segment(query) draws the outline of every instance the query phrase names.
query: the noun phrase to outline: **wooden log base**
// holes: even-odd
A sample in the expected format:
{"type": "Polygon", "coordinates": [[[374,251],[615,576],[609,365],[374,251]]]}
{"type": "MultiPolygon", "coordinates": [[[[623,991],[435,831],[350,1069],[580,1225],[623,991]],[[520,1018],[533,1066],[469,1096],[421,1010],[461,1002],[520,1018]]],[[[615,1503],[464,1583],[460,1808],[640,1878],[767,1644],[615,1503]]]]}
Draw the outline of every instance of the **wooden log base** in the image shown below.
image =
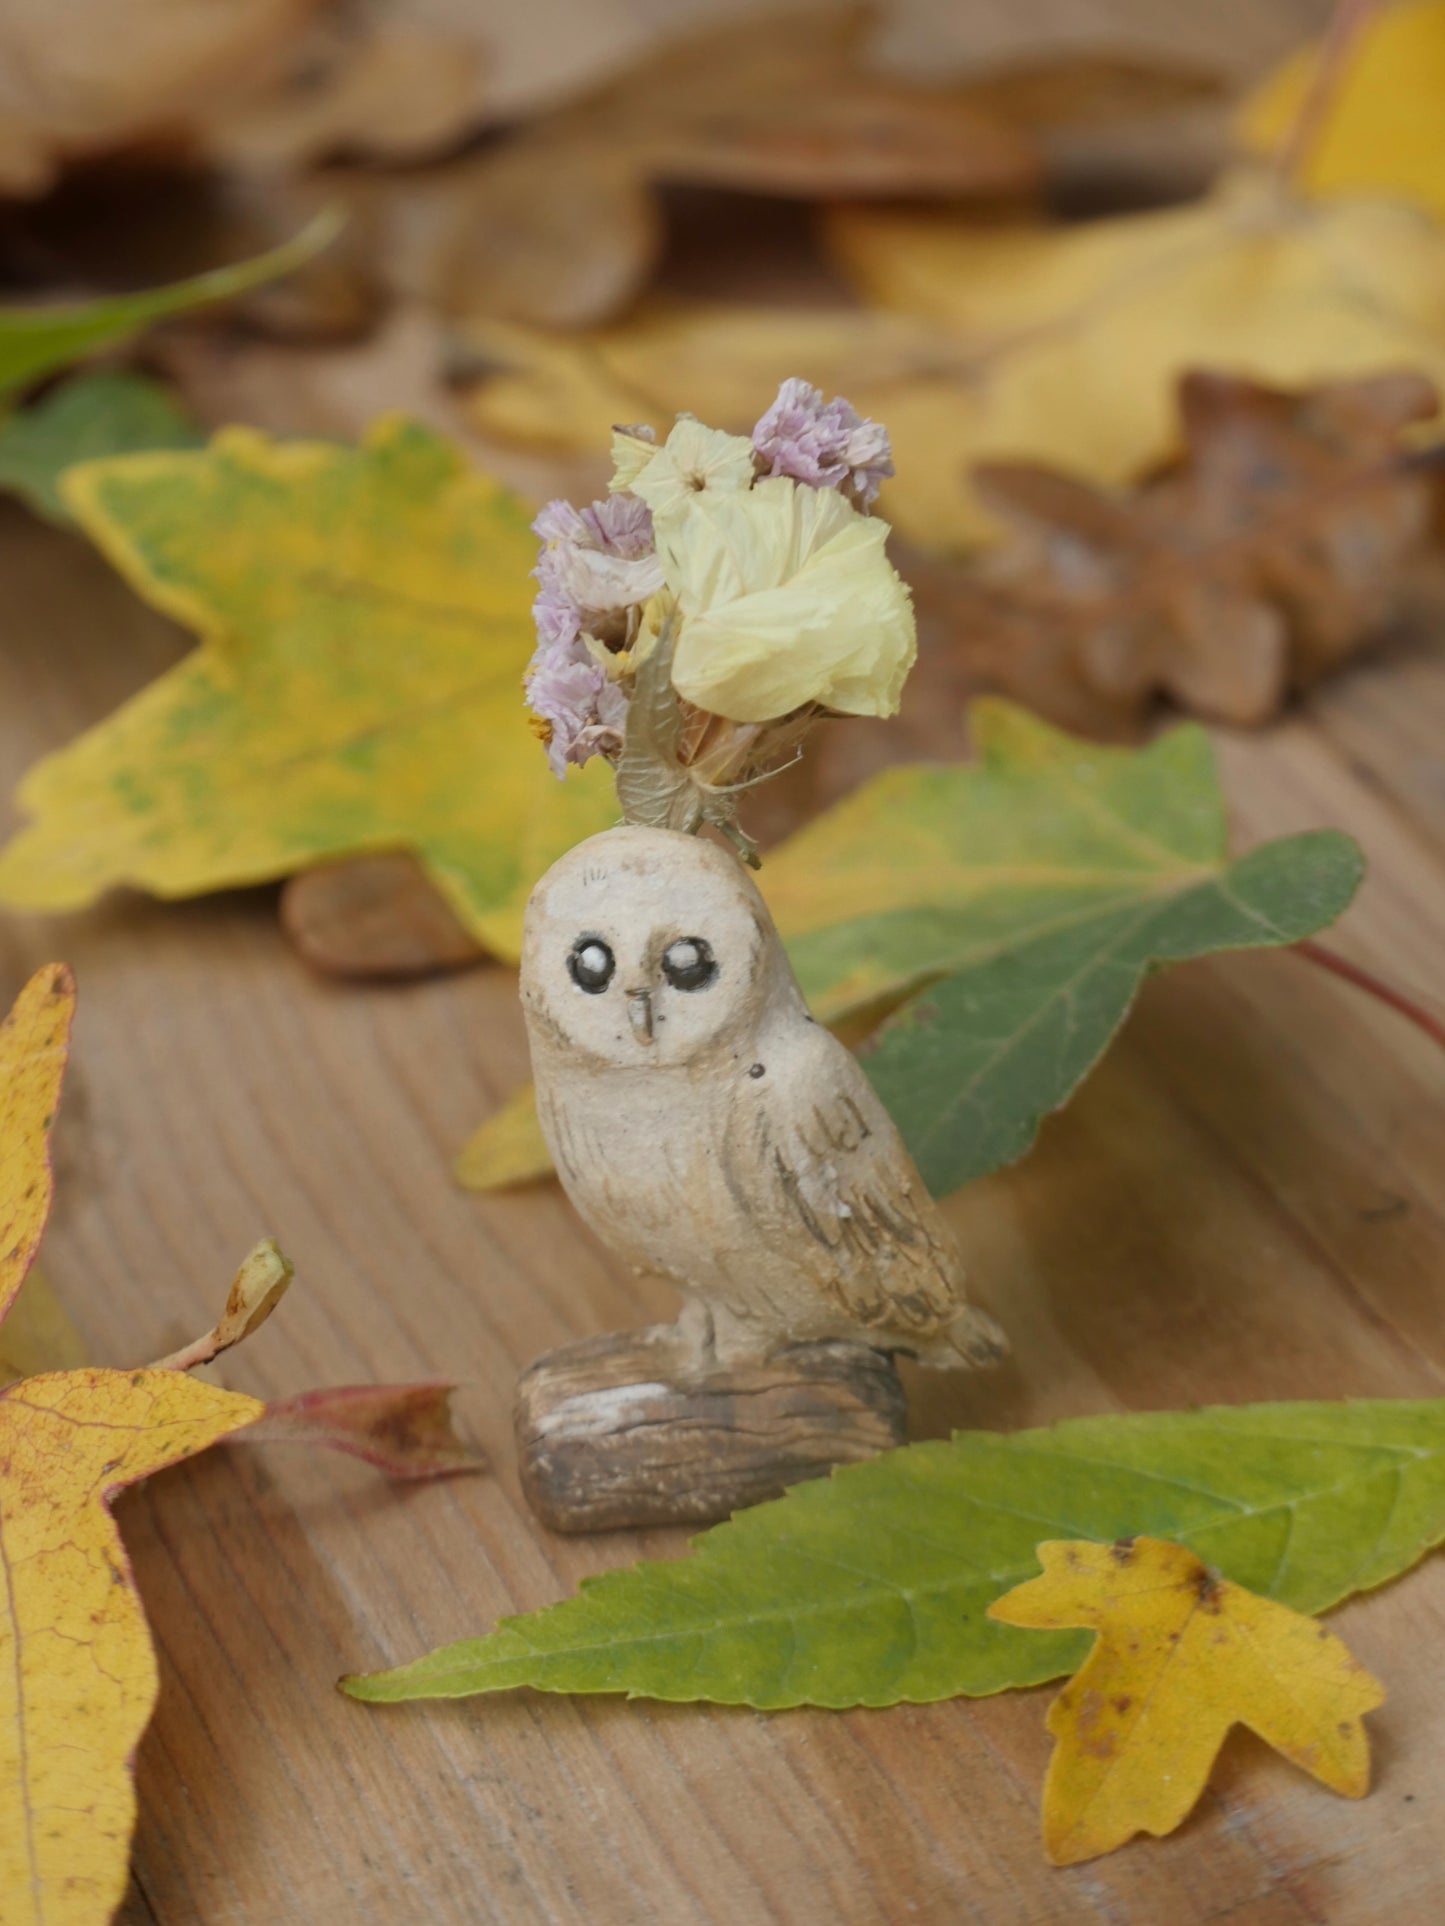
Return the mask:
{"type": "Polygon", "coordinates": [[[553,1350],[530,1367],[519,1383],[513,1419],[524,1493],[538,1518],[553,1530],[572,1533],[661,1525],[705,1525],[781,1493],[789,1486],[905,1442],[907,1414],[903,1387],[890,1357],[844,1341],[793,1346],[764,1362],[736,1363],[700,1371],[695,1355],[672,1325],[637,1332],[609,1334],[553,1350]]]}

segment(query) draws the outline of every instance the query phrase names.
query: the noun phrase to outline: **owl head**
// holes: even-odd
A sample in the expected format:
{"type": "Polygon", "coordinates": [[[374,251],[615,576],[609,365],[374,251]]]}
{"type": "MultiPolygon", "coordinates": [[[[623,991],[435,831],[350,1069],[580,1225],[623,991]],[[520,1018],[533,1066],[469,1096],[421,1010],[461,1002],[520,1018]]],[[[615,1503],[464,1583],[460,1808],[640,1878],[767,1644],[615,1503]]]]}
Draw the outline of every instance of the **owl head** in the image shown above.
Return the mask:
{"type": "Polygon", "coordinates": [[[786,957],[758,891],[736,858],[714,843],[673,831],[625,825],[580,843],[552,867],[534,889],[525,918],[521,988],[534,1054],[540,1047],[622,1069],[688,1065],[704,1055],[744,1049],[779,994],[803,1006],[786,957]]]}

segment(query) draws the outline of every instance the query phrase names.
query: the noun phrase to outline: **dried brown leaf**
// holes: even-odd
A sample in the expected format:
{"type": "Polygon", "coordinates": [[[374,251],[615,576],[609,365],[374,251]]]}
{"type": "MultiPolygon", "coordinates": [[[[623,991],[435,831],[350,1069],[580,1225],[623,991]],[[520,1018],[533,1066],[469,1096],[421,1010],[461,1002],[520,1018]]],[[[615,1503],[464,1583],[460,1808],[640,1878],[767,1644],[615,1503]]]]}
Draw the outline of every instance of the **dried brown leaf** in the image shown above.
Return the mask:
{"type": "Polygon", "coordinates": [[[570,116],[574,135],[586,133],[598,144],[629,145],[653,178],[811,197],[1009,195],[1034,186],[1039,170],[1033,143],[990,107],[977,86],[926,86],[886,73],[868,61],[864,42],[872,22],[864,9],[842,9],[772,19],[764,30],[756,18],[732,22],[666,47],[570,116]]]}
{"type": "Polygon", "coordinates": [[[206,6],[176,6],[172,0],[68,0],[63,8],[48,0],[11,0],[0,13],[0,192],[26,196],[45,192],[67,160],[142,143],[183,144],[201,116],[270,79],[319,0],[210,0],[206,6]]]}
{"type": "Polygon", "coordinates": [[[366,7],[332,6],[316,16],[290,46],[284,68],[271,85],[243,98],[199,131],[200,144],[209,158],[246,168],[293,168],[338,151],[411,162],[443,151],[466,133],[481,113],[487,64],[478,33],[413,20],[402,0],[374,0],[366,7]]]}
{"type": "Polygon", "coordinates": [[[454,1387],[440,1382],[408,1385],[361,1385],[324,1388],[268,1405],[263,1416],[245,1430],[245,1443],[298,1443],[324,1446],[361,1459],[390,1477],[403,1479],[428,1478],[481,1469],[486,1460],[456,1435],[449,1410],[454,1387]]]}
{"type": "Polygon", "coordinates": [[[865,17],[847,10],[736,21],[674,41],[609,84],[541,119],[512,142],[406,180],[371,177],[336,184],[385,237],[378,250],[390,279],[459,318],[484,316],[556,326],[583,326],[618,312],[644,283],[660,250],[663,224],[653,188],[667,181],[804,197],[1013,196],[1033,189],[1040,173],[1033,137],[991,110],[978,86],[928,88],[869,68],[862,47],[865,17]]]}
{"type": "Polygon", "coordinates": [[[1105,54],[1158,65],[1199,67],[1233,77],[1254,78],[1266,64],[1282,57],[1328,18],[1331,0],[1277,0],[1262,6],[1168,6],[1157,0],[968,0],[893,0],[879,26],[879,52],[901,70],[989,72],[1022,59],[1050,61],[1105,54]]]}
{"type": "Polygon", "coordinates": [[[209,0],[206,6],[177,6],[173,0],[71,0],[62,8],[40,0],[16,0],[0,12],[0,189],[15,195],[43,194],[70,160],[139,149],[250,169],[289,170],[336,152],[410,161],[444,151],[473,128],[484,111],[487,67],[482,30],[460,10],[451,18],[408,0],[209,0]]]}
{"type": "Polygon", "coordinates": [[[1179,385],[1183,451],[1177,462],[1128,493],[1114,493],[1042,465],[997,462],[978,465],[972,477],[983,501],[1009,532],[1006,544],[981,570],[954,577],[950,594],[955,631],[973,668],[1064,726],[1108,734],[1128,729],[1161,693],[1202,715],[1237,724],[1259,724],[1278,712],[1290,690],[1313,682],[1376,636],[1398,607],[1402,567],[1429,534],[1434,484],[1402,454],[1402,434],[1437,411],[1437,393],[1423,377],[1404,373],[1288,391],[1221,374],[1192,372],[1179,385]]]}
{"type": "Polygon", "coordinates": [[[417,173],[398,175],[334,169],[328,178],[332,191],[351,212],[373,270],[393,294],[420,299],[448,316],[491,315],[560,327],[578,326],[623,307],[654,268],[664,237],[661,211],[634,155],[625,149],[573,139],[561,134],[526,134],[511,144],[417,173]]]}

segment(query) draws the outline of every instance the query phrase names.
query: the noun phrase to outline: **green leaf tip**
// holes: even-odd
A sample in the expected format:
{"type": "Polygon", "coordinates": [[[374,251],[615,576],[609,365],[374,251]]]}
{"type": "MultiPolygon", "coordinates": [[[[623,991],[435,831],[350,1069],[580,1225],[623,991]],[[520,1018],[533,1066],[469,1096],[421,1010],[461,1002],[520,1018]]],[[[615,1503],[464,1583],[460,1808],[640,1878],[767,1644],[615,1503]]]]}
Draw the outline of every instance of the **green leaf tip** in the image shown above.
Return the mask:
{"type": "Polygon", "coordinates": [[[89,302],[0,310],[0,397],[106,343],[121,340],[157,320],[217,301],[233,298],[297,269],[333,242],[346,217],[335,207],[321,211],[294,238],[248,261],[215,269],[163,287],[89,302]]]}

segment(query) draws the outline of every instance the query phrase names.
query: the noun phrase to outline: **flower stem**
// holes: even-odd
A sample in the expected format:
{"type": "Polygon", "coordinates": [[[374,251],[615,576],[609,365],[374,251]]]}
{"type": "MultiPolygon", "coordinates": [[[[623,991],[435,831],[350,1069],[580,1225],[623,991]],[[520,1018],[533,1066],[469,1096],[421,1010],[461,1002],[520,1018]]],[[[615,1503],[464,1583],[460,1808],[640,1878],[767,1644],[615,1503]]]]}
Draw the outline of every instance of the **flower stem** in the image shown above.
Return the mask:
{"type": "Polygon", "coordinates": [[[1406,994],[1364,968],[1307,938],[1293,945],[1294,952],[1321,968],[1367,992],[1407,1019],[1440,1048],[1445,1051],[1445,1019],[1422,1006],[1406,994]]]}
{"type": "Polygon", "coordinates": [[[1349,70],[1361,34],[1379,8],[1380,0],[1337,0],[1334,12],[1318,53],[1299,111],[1277,158],[1278,177],[1285,186],[1297,186],[1327,122],[1349,70]]]}

